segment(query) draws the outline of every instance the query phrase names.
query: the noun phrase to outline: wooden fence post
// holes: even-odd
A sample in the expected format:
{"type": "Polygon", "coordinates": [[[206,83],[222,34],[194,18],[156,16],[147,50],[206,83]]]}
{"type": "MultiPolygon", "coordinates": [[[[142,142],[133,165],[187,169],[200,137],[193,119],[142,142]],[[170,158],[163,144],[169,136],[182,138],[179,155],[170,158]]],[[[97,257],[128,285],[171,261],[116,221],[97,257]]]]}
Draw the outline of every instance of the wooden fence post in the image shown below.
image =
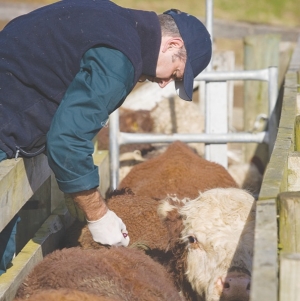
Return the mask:
{"type": "Polygon", "coordinates": [[[300,253],[289,253],[287,254],[283,253],[280,257],[280,301],[300,301],[300,280],[299,282],[300,276],[300,253]]]}
{"type": "Polygon", "coordinates": [[[288,158],[288,170],[287,179],[288,191],[300,191],[300,152],[290,152],[288,158]]]}
{"type": "MultiPolygon", "coordinates": [[[[244,70],[250,70],[263,69],[272,66],[279,66],[279,49],[280,35],[272,34],[265,35],[257,35],[244,37],[244,70]]],[[[244,87],[244,131],[252,131],[256,118],[260,114],[264,114],[268,115],[268,87],[266,82],[250,81],[246,81],[244,87]]],[[[260,145],[259,154],[256,150],[258,146],[252,143],[245,144],[245,162],[249,162],[256,152],[256,156],[258,156],[262,162],[264,166],[267,164],[269,158],[268,153],[268,146],[265,144],[260,145]]]]}
{"type": "Polygon", "coordinates": [[[253,262],[251,286],[250,297],[250,301],[277,301],[278,291],[277,293],[278,282],[277,249],[277,231],[276,208],[276,199],[270,199],[268,200],[257,201],[256,214],[255,242],[255,246],[253,262]]]}
{"type": "Polygon", "coordinates": [[[279,213],[279,239],[281,248],[283,252],[300,252],[300,191],[296,192],[284,192],[280,193],[278,197],[279,213]]]}

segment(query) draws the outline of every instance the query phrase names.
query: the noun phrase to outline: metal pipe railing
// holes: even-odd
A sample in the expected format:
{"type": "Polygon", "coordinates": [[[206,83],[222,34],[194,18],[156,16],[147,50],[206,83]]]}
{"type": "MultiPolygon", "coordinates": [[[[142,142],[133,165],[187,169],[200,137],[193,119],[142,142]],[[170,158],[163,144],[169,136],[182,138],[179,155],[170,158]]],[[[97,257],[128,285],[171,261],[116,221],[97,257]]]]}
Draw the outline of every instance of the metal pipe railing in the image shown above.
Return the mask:
{"type": "Polygon", "coordinates": [[[109,128],[109,157],[110,163],[109,161],[110,169],[110,188],[112,189],[116,189],[118,185],[119,179],[119,148],[120,142],[119,144],[118,138],[120,133],[119,128],[119,114],[118,110],[116,110],[110,115],[109,120],[110,125],[109,128]]]}
{"type": "MultiPolygon", "coordinates": [[[[212,44],[212,48],[213,46],[213,10],[213,0],[206,0],[206,27],[208,31],[210,33],[212,44]]],[[[212,64],[213,58],[212,58],[206,69],[206,71],[211,71],[212,69],[212,64]]]]}
{"type": "Polygon", "coordinates": [[[199,134],[184,133],[178,134],[159,134],[137,133],[128,133],[120,132],[119,134],[118,141],[119,145],[129,144],[146,143],[171,143],[177,140],[187,143],[205,143],[216,144],[231,143],[235,142],[240,143],[268,143],[268,133],[264,131],[257,133],[248,133],[244,132],[234,133],[226,133],[222,134],[218,133],[206,134],[199,134]]]}
{"type": "MultiPolygon", "coordinates": [[[[205,72],[198,75],[195,79],[195,81],[203,81],[212,82],[238,80],[249,80],[268,81],[272,82],[272,76],[275,68],[277,71],[277,67],[270,67],[266,69],[253,70],[237,71],[220,71],[214,72],[216,71],[205,72]]],[[[276,84],[277,82],[277,77],[276,79],[276,84]]]]}
{"type": "Polygon", "coordinates": [[[268,143],[271,150],[276,137],[276,132],[277,128],[275,122],[270,122],[271,118],[274,114],[274,110],[277,98],[278,88],[278,75],[277,67],[270,67],[266,69],[241,71],[219,72],[205,72],[199,75],[194,79],[197,81],[214,82],[218,82],[233,80],[251,80],[268,81],[269,122],[268,131],[264,131],[257,133],[249,133],[241,132],[237,133],[207,134],[175,134],[169,135],[159,134],[123,133],[119,131],[119,115],[117,110],[110,115],[110,178],[111,190],[116,189],[119,181],[119,145],[125,144],[144,143],[170,143],[176,140],[180,140],[187,143],[203,143],[218,144],[234,142],[241,143],[268,143]]]}

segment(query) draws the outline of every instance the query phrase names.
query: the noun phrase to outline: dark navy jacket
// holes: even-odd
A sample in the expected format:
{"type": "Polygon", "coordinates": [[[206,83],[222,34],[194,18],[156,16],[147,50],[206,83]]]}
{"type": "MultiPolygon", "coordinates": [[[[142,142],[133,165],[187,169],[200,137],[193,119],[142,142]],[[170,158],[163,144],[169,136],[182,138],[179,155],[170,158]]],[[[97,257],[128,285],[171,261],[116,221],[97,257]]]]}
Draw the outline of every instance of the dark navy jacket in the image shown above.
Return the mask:
{"type": "Polygon", "coordinates": [[[8,158],[14,157],[18,149],[26,156],[36,155],[43,145],[54,114],[68,87],[79,70],[80,66],[80,61],[84,53],[93,46],[100,45],[111,47],[119,50],[129,58],[135,69],[134,84],[138,81],[141,74],[155,76],[155,72],[161,39],[160,27],[157,15],[153,12],[142,11],[122,8],[107,0],[64,0],[41,8],[12,20],[0,33],[0,148],[6,153],[8,158]]]}

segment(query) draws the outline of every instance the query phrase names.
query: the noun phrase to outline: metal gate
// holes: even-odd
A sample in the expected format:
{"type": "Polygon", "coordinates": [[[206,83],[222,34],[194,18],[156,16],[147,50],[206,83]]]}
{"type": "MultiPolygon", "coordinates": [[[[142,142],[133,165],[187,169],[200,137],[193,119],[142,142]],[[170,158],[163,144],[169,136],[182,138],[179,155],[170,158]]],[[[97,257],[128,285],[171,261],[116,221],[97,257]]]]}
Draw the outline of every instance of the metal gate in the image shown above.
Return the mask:
{"type": "Polygon", "coordinates": [[[227,143],[233,142],[238,143],[265,143],[269,145],[269,153],[270,155],[276,138],[277,128],[274,112],[278,91],[278,72],[277,67],[270,67],[265,69],[256,70],[225,72],[204,72],[196,77],[194,81],[204,81],[206,94],[205,101],[205,121],[205,133],[201,134],[178,134],[130,133],[120,132],[119,127],[119,112],[117,110],[110,115],[109,147],[110,159],[110,189],[113,190],[117,188],[119,180],[119,145],[141,143],[171,143],[177,140],[187,143],[205,143],[205,158],[227,167],[227,143]],[[268,129],[264,131],[256,133],[241,132],[231,133],[225,132],[223,128],[228,129],[227,120],[227,95],[226,91],[227,81],[234,80],[247,80],[268,81],[268,129]]]}

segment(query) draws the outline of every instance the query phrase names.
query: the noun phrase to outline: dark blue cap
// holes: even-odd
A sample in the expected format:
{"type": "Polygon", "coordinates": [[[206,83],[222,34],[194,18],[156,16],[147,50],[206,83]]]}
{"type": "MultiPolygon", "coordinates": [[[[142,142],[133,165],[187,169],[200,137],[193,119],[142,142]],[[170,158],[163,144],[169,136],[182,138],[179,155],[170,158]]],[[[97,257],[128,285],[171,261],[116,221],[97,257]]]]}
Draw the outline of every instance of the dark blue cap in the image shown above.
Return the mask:
{"type": "Polygon", "coordinates": [[[163,13],[170,15],[174,20],[177,26],[181,36],[184,42],[187,54],[187,59],[184,72],[183,81],[175,81],[175,86],[178,94],[182,99],[192,101],[194,78],[206,68],[209,63],[211,59],[212,51],[212,45],[210,35],[204,25],[200,20],[193,16],[175,9],[171,9],[163,13]]]}

